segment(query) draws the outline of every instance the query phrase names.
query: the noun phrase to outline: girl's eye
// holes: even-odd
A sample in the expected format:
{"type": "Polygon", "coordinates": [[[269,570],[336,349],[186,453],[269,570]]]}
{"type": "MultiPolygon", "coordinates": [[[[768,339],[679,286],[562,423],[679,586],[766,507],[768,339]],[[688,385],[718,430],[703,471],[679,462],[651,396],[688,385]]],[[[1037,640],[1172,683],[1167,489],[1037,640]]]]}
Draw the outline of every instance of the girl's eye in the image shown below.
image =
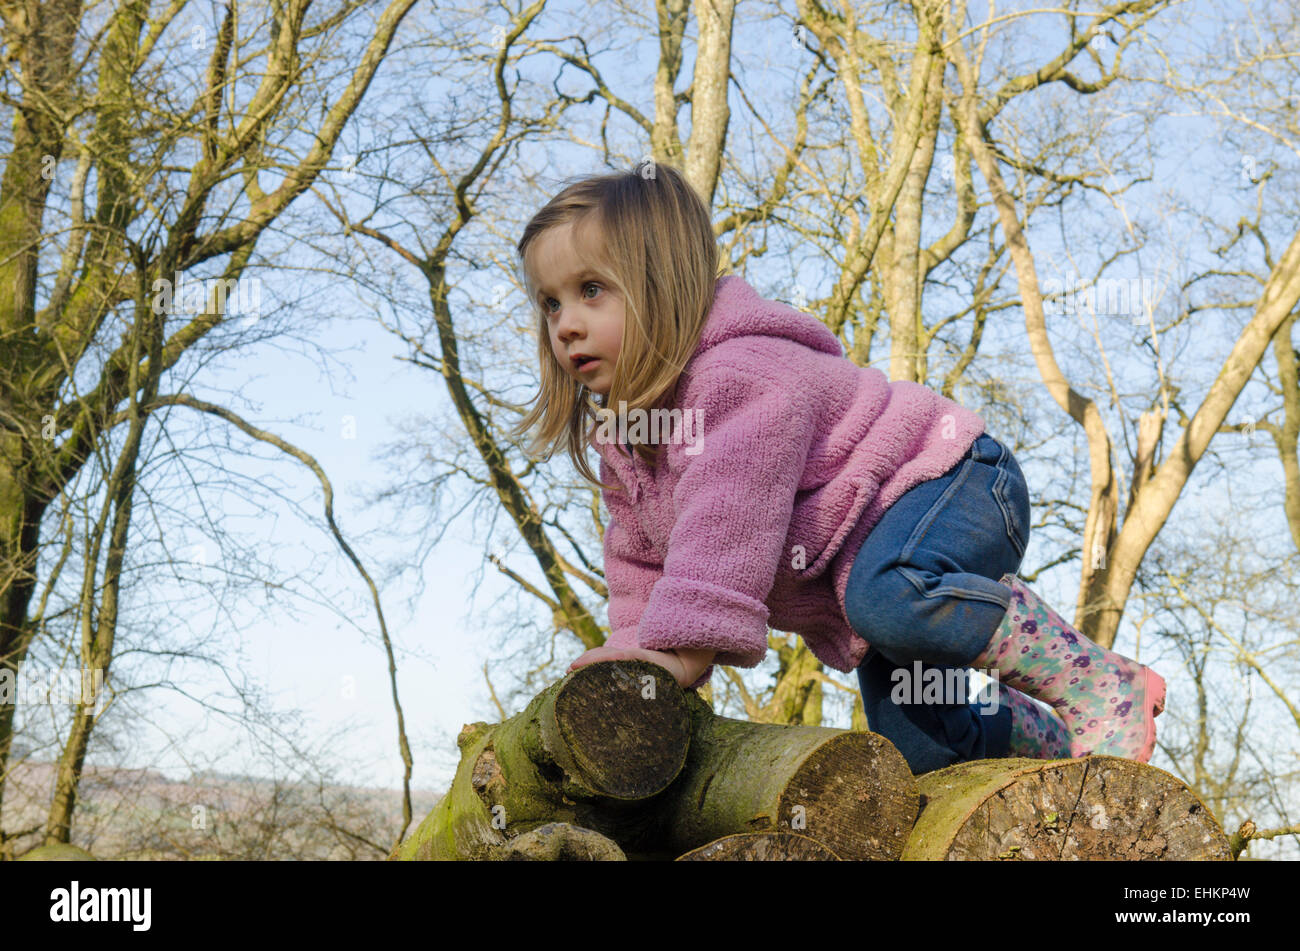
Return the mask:
{"type": "MultiPolygon", "coordinates": [[[[543,309],[548,316],[554,313],[550,305],[554,302],[554,298],[547,297],[542,301],[543,309]]],[[[583,285],[584,297],[586,289],[591,288],[601,289],[601,285],[593,282],[588,282],[583,285]]]]}

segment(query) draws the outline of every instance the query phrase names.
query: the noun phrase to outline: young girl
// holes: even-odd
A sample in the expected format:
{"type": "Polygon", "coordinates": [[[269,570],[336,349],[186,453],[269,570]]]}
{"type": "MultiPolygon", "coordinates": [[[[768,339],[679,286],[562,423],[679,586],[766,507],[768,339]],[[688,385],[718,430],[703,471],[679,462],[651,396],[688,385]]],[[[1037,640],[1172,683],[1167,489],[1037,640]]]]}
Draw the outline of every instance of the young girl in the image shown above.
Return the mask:
{"type": "Polygon", "coordinates": [[[763,299],[739,276],[719,277],[719,257],[708,209],[676,169],[649,164],[636,172],[585,178],[564,189],[531,219],[518,245],[525,284],[537,309],[541,394],[515,435],[539,427],[529,453],[550,453],[561,439],[582,476],[600,484],[610,517],[603,539],[611,634],[605,645],[582,654],[569,669],[605,659],[645,658],[665,667],[686,687],[708,682],[715,664],[753,668],[767,652],[767,628],[798,632],[818,659],[841,672],[857,671],[869,727],[894,742],[917,774],[969,759],[1010,756],[1053,758],[1106,754],[1148,761],[1155,743],[1154,718],[1164,707],[1165,684],[1153,670],[1092,643],[1039,599],[1016,574],[1030,533],[1030,509],[1024,475],[1006,447],[985,432],[982,417],[922,385],[854,365],[824,324],[783,304],[763,299]],[[979,703],[968,700],[965,674],[980,668],[1001,687],[979,703]],[[600,455],[599,480],[587,464],[588,445],[600,455]]]}

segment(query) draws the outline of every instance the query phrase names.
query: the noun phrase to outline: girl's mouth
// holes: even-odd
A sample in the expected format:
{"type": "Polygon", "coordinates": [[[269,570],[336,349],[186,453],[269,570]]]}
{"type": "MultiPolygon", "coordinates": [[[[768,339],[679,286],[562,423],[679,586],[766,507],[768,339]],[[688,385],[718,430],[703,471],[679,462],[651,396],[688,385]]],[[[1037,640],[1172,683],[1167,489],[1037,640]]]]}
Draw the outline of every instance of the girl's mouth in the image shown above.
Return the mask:
{"type": "Polygon", "coordinates": [[[575,363],[575,369],[580,372],[583,372],[592,368],[595,364],[599,362],[599,358],[592,357],[588,357],[580,360],[575,363]]]}

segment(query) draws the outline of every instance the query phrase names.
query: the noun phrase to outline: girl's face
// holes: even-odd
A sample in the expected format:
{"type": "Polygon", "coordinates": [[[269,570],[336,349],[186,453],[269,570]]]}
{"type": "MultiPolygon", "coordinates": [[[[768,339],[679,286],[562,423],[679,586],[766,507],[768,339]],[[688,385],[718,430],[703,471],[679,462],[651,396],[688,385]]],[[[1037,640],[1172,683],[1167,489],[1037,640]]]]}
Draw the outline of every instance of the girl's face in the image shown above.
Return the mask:
{"type": "Polygon", "coordinates": [[[551,348],[563,370],[594,393],[604,396],[609,392],[622,341],[625,317],[624,301],[617,291],[599,280],[578,254],[573,243],[573,225],[569,223],[551,228],[536,239],[533,259],[536,270],[539,302],[546,319],[551,348]]]}

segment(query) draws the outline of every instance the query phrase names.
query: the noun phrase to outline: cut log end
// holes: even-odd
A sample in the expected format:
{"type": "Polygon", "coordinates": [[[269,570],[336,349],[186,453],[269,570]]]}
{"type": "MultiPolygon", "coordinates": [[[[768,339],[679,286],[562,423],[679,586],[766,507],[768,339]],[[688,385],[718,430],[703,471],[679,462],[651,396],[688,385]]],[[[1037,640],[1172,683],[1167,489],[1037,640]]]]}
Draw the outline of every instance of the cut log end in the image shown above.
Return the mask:
{"type": "Polygon", "coordinates": [[[903,854],[903,859],[990,860],[1231,860],[1230,844],[1218,822],[1192,790],[1178,778],[1158,768],[1117,757],[1093,756],[1079,759],[1048,761],[1025,759],[986,760],[960,764],[918,777],[923,809],[903,854]]]}
{"type": "Polygon", "coordinates": [[[825,845],[810,836],[787,832],[760,832],[729,835],[709,843],[678,857],[677,861],[840,861],[839,856],[825,845]]]}
{"type": "Polygon", "coordinates": [[[571,673],[554,700],[554,725],[559,743],[548,742],[561,765],[571,772],[579,784],[602,797],[636,801],[659,793],[678,775],[685,761],[690,740],[690,719],[683,692],[666,669],[644,661],[615,661],[590,664],[571,673]]]}
{"type": "Polygon", "coordinates": [[[792,831],[805,832],[841,856],[859,860],[897,860],[903,851],[918,810],[918,795],[904,757],[886,738],[871,732],[846,732],[819,746],[800,766],[783,790],[779,812],[783,826],[788,824],[792,831]]]}

